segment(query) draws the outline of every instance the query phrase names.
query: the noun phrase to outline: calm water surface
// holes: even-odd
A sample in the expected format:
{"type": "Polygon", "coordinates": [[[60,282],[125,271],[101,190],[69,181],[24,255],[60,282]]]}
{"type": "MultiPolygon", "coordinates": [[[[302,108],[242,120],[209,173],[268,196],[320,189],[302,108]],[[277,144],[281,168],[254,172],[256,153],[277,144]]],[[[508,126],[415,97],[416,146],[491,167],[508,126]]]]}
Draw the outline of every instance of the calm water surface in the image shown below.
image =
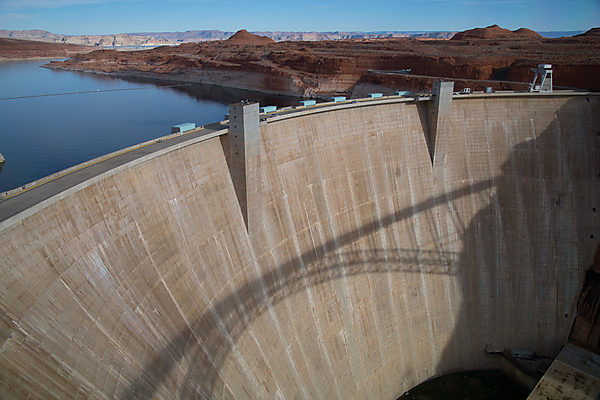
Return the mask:
{"type": "Polygon", "coordinates": [[[245,99],[259,102],[263,105],[282,105],[297,104],[297,99],[260,95],[256,93],[195,85],[165,87],[176,83],[160,83],[138,80],[124,80],[99,75],[65,71],[50,70],[39,66],[49,62],[36,60],[23,62],[0,62],[0,152],[7,160],[0,172],[0,192],[6,191],[80,163],[125,147],[170,134],[172,125],[188,122],[195,122],[197,126],[222,120],[230,103],[245,99]],[[68,93],[93,91],[94,92],[37,97],[13,98],[18,97],[68,93]]]}

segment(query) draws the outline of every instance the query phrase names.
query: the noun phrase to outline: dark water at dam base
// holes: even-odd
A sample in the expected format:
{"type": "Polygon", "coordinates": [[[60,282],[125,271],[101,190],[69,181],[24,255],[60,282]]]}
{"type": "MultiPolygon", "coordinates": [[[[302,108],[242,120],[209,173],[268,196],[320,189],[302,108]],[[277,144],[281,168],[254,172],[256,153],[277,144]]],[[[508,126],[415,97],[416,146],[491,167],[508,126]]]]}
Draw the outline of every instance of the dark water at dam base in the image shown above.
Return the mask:
{"type": "Polygon", "coordinates": [[[528,397],[530,390],[520,385],[511,379],[500,370],[476,370],[455,373],[436,378],[426,382],[412,389],[401,396],[398,400],[462,400],[466,399],[471,400],[524,400],[528,397]]]}

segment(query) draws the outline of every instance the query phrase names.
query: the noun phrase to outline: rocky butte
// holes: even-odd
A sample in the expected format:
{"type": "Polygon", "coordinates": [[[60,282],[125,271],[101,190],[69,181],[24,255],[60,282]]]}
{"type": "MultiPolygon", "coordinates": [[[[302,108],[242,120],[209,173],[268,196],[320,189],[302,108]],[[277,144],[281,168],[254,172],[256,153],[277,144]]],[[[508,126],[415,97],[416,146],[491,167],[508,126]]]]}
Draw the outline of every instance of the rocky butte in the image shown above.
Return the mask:
{"type": "MultiPolygon", "coordinates": [[[[258,104],[231,104],[229,121],[161,139],[40,185],[6,195],[0,203],[0,397],[36,399],[93,398],[236,399],[278,398],[395,399],[423,381],[452,372],[506,366],[500,357],[487,353],[520,348],[551,359],[574,344],[598,353],[600,206],[600,94],[583,91],[532,93],[505,92],[453,95],[453,82],[437,82],[428,96],[391,96],[299,107],[259,116],[258,104]]],[[[562,370],[568,388],[545,386],[541,390],[597,394],[587,375],[562,370]]],[[[223,58],[213,62],[232,63],[227,56],[246,57],[244,47],[218,42],[223,58]]],[[[157,68],[168,63],[167,49],[156,49],[140,57],[155,57],[157,68]]],[[[123,60],[113,52],[95,52],[90,59],[123,60]]],[[[184,45],[188,53],[201,57],[208,48],[184,45]]],[[[195,65],[197,58],[178,56],[195,65]]]]}
{"type": "Polygon", "coordinates": [[[329,96],[333,94],[361,97],[370,92],[393,93],[398,90],[430,90],[433,82],[442,78],[454,80],[456,91],[467,87],[479,91],[491,86],[494,90],[523,90],[531,80],[531,69],[541,63],[553,64],[555,85],[561,87],[600,90],[600,40],[590,31],[588,35],[554,39],[546,39],[527,29],[513,31],[492,26],[457,33],[452,40],[403,38],[347,40],[311,42],[277,42],[242,31],[227,40],[201,43],[187,43],[177,46],[159,47],[148,51],[125,52],[102,50],[75,56],[64,62],[53,62],[47,67],[123,76],[149,77],[182,82],[193,82],[309,97],[329,96]],[[400,71],[410,70],[409,74],[400,71]]]}

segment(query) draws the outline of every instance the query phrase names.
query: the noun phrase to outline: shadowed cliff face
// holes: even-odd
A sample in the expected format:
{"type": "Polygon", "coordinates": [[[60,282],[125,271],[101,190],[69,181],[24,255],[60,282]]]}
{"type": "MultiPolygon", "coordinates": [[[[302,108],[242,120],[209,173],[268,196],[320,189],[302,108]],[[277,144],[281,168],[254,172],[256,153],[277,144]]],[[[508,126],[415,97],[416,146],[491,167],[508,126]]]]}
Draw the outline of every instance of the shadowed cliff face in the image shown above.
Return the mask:
{"type": "MultiPolygon", "coordinates": [[[[577,158],[581,152],[597,152],[598,146],[590,132],[573,132],[570,122],[574,115],[588,118],[577,111],[581,104],[574,100],[560,108],[546,129],[539,134],[531,132],[530,139],[515,146],[502,166],[502,173],[488,180],[474,181],[364,224],[319,246],[310,248],[241,286],[207,310],[190,326],[171,339],[164,350],[142,368],[142,372],[130,385],[123,398],[148,397],[177,369],[184,368],[186,376],[178,386],[177,398],[215,398],[225,392],[223,369],[229,358],[238,359],[236,345],[249,328],[266,313],[281,312],[280,303],[328,282],[356,277],[390,276],[405,277],[412,275],[445,275],[458,282],[463,293],[453,298],[460,310],[448,341],[442,341],[442,352],[427,378],[468,368],[480,368],[493,365],[494,361],[484,357],[485,345],[504,348],[528,348],[540,354],[554,356],[566,339],[573,319],[573,307],[584,271],[581,262],[589,257],[589,231],[599,227],[589,223],[590,204],[599,199],[597,195],[582,200],[582,186],[589,178],[590,192],[598,188],[591,161],[598,158],[590,154],[577,158]],[[435,232],[440,221],[431,220],[430,212],[442,204],[448,209],[446,217],[460,232],[460,252],[453,251],[442,238],[446,233],[438,230],[439,240],[433,250],[417,247],[399,248],[393,244],[384,248],[357,249],[357,242],[368,241],[392,226],[424,218],[435,232]],[[468,221],[460,210],[475,198],[484,204],[468,221]]],[[[308,398],[319,392],[314,375],[304,391],[299,388],[298,395],[308,398]]],[[[404,367],[405,376],[394,376],[399,381],[419,382],[419,373],[404,367]]],[[[386,354],[374,354],[385,364],[386,354]]],[[[299,311],[309,304],[296,304],[299,311]]],[[[350,381],[335,385],[354,385],[350,381]]],[[[307,360],[293,360],[298,364],[307,360]]]]}

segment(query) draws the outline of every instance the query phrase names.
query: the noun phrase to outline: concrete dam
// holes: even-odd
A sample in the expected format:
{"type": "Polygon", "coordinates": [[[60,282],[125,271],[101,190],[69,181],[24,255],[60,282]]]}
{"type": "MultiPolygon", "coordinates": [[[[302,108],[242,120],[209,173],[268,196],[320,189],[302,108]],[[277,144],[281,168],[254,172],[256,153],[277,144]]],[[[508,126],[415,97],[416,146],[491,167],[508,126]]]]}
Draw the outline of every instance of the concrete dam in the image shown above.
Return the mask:
{"type": "MultiPolygon", "coordinates": [[[[600,95],[591,93],[546,93],[490,93],[447,97],[445,102],[415,98],[387,98],[298,109],[259,121],[251,105],[232,109],[229,126],[210,135],[164,148],[101,172],[4,218],[0,223],[0,397],[54,399],[78,398],[245,399],[395,399],[427,379],[458,371],[498,367],[498,359],[485,354],[486,348],[525,349],[553,358],[568,341],[584,279],[600,241],[600,95]]],[[[0,210],[26,202],[33,189],[0,201],[0,210]]],[[[72,179],[67,175],[39,187],[52,187],[72,179]]]]}

